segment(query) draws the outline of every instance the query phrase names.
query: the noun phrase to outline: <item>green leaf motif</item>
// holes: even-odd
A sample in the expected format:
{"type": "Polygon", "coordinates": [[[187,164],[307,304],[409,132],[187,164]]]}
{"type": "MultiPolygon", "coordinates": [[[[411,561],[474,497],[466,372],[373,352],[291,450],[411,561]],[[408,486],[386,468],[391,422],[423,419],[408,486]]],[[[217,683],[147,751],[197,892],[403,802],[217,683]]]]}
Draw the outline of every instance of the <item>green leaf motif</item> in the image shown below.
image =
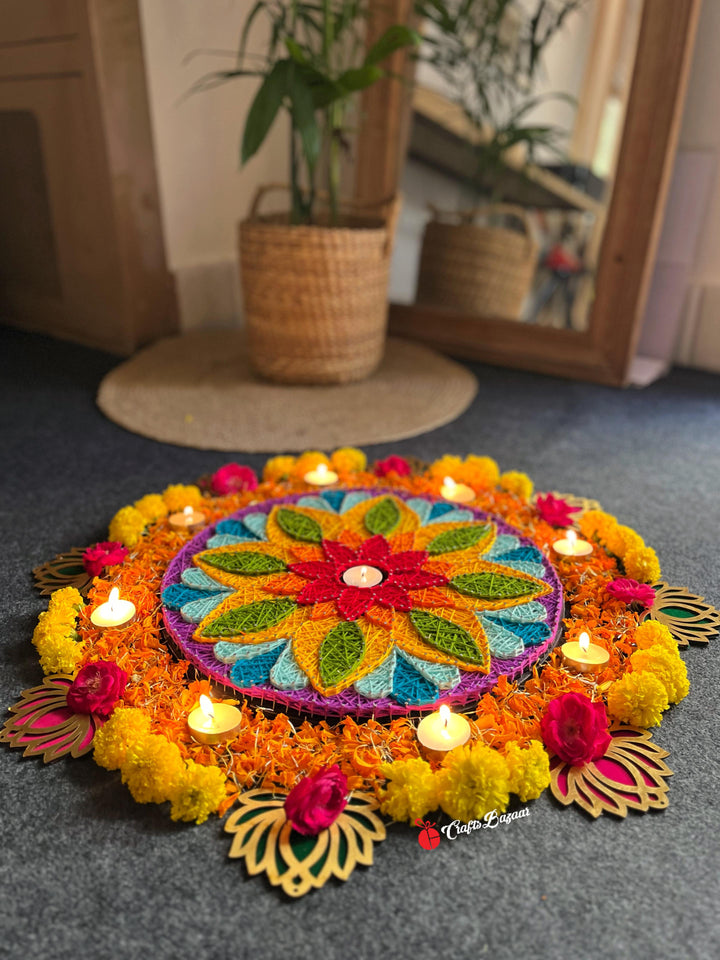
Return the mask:
{"type": "Polygon", "coordinates": [[[412,609],[409,615],[411,622],[422,638],[433,647],[467,662],[475,664],[483,664],[485,660],[485,655],[469,632],[463,627],[436,615],[420,609],[412,609]]]}
{"type": "Polygon", "coordinates": [[[364,525],[369,532],[374,535],[380,534],[387,535],[391,533],[396,529],[400,522],[401,516],[400,510],[395,501],[391,497],[386,497],[380,501],[367,512],[364,521],[364,525]]]}
{"type": "Polygon", "coordinates": [[[275,625],[287,617],[295,609],[296,604],[293,600],[285,598],[274,600],[261,600],[229,610],[222,614],[203,629],[202,636],[226,638],[259,631],[275,625]]]}
{"type": "Polygon", "coordinates": [[[330,630],[322,642],[319,653],[320,663],[320,675],[325,687],[331,687],[345,679],[362,661],[365,650],[365,641],[359,626],[353,622],[343,622],[338,624],[330,630]]]}
{"type": "Polygon", "coordinates": [[[494,600],[518,598],[536,594],[538,590],[537,583],[514,576],[487,571],[457,575],[450,581],[450,585],[462,594],[484,600],[494,600]]]}
{"type": "Polygon", "coordinates": [[[372,46],[366,55],[365,64],[376,64],[382,61],[399,49],[410,46],[419,46],[422,39],[418,32],[406,26],[397,24],[390,27],[385,32],[372,46]]]}
{"type": "Polygon", "coordinates": [[[262,144],[274,121],[288,89],[288,73],[292,60],[279,60],[274,66],[261,85],[254,99],[247,116],[242,143],[242,164],[246,163],[257,151],[262,144]]]}
{"type": "Polygon", "coordinates": [[[440,534],[429,543],[426,549],[430,555],[434,555],[463,550],[473,547],[483,540],[490,532],[490,525],[486,524],[475,525],[459,527],[455,529],[448,530],[440,534]]]}
{"type": "Polygon", "coordinates": [[[249,576],[257,576],[286,571],[286,564],[280,559],[274,556],[254,551],[238,551],[200,555],[205,562],[219,569],[230,573],[249,576]]]}
{"type": "Polygon", "coordinates": [[[300,512],[281,507],[277,514],[277,522],[281,529],[289,536],[297,540],[315,543],[321,543],[323,536],[321,527],[315,520],[300,512]]]}

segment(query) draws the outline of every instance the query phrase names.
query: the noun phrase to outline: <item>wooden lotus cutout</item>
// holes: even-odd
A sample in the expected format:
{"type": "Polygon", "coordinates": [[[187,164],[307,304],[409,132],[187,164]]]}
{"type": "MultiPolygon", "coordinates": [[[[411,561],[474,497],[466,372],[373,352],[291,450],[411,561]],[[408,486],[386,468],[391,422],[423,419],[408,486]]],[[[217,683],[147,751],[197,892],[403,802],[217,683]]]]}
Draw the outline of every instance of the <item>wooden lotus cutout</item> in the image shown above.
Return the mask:
{"type": "Polygon", "coordinates": [[[378,804],[372,796],[353,793],[344,810],[332,825],[315,836],[303,836],[293,830],[284,810],[285,797],[262,789],[253,789],[241,795],[238,802],[239,806],[226,821],[225,831],[234,835],[229,854],[230,858],[242,858],[250,875],[265,873],[273,886],[280,886],[290,897],[298,897],[323,886],[331,876],[345,881],[359,863],[368,867],[373,861],[373,844],[386,838],[385,825],[376,813],[378,804]]]}
{"type": "Polygon", "coordinates": [[[720,611],[705,602],[704,598],[690,592],[687,588],[673,587],[662,580],[652,585],[657,594],[652,608],[644,614],[643,619],[653,619],[667,626],[670,630],[680,647],[687,647],[690,642],[707,644],[710,638],[715,636],[720,628],[720,611]]]}
{"type": "Polygon", "coordinates": [[[66,755],[78,758],[91,750],[95,731],[101,725],[101,721],[91,715],[75,713],[67,704],[67,693],[72,681],[72,677],[61,675],[47,676],[42,685],[24,691],[19,701],[9,708],[12,715],[5,723],[0,731],[0,742],[7,742],[11,747],[24,748],[23,756],[28,757],[42,756],[45,763],[66,755]]]}
{"type": "Polygon", "coordinates": [[[61,588],[71,586],[77,589],[85,598],[93,579],[85,570],[83,563],[83,555],[87,548],[74,548],[33,569],[33,574],[36,586],[42,595],[49,595],[61,588]]]}
{"type": "Polygon", "coordinates": [[[673,774],[663,760],[669,754],[651,742],[651,735],[648,731],[615,723],[610,728],[612,742],[602,759],[577,767],[571,766],[555,756],[551,757],[551,792],[564,805],[575,803],[596,818],[603,813],[610,813],[624,818],[630,809],[641,811],[666,808],[669,802],[667,778],[673,774]]]}
{"type": "Polygon", "coordinates": [[[576,519],[585,512],[595,510],[601,510],[602,508],[598,500],[578,496],[571,494],[561,493],[553,491],[552,495],[565,501],[572,507],[576,507],[580,509],[581,513],[576,515],[576,519]]]}

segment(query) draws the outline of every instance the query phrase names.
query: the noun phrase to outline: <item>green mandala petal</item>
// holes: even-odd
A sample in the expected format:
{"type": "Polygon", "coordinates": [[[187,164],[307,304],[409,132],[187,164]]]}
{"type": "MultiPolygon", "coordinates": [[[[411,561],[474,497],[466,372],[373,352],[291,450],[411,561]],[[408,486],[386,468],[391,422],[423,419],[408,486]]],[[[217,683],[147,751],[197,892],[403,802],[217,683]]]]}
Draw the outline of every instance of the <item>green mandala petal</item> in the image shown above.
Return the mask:
{"type": "Polygon", "coordinates": [[[238,636],[245,633],[257,632],[275,625],[290,615],[297,606],[294,600],[286,598],[256,601],[227,611],[207,625],[202,632],[202,636],[220,638],[238,636]]]}
{"type": "Polygon", "coordinates": [[[450,581],[450,585],[460,593],[481,600],[491,600],[512,599],[536,595],[538,591],[538,584],[534,581],[522,578],[490,571],[484,571],[457,575],[450,581]]]}
{"type": "Polygon", "coordinates": [[[410,621],[423,639],[433,647],[460,659],[475,664],[484,664],[486,659],[484,654],[473,637],[464,627],[424,610],[418,609],[412,609],[409,614],[410,621]]]}
{"type": "Polygon", "coordinates": [[[224,571],[235,574],[250,576],[258,576],[281,572],[286,570],[286,563],[279,558],[268,554],[251,551],[239,551],[231,552],[200,554],[200,558],[210,565],[224,571]]]}
{"type": "Polygon", "coordinates": [[[342,622],[333,627],[325,637],[321,645],[319,654],[320,664],[320,676],[326,687],[335,686],[351,674],[362,661],[365,651],[365,640],[359,626],[353,622],[342,622]]]}
{"type": "Polygon", "coordinates": [[[426,548],[429,555],[435,555],[468,549],[480,543],[491,531],[491,526],[487,524],[480,524],[467,526],[445,531],[430,541],[426,548]]]}
{"type": "Polygon", "coordinates": [[[279,527],[289,536],[297,540],[315,543],[321,543],[323,536],[321,527],[315,520],[300,512],[286,508],[280,508],[277,513],[276,517],[279,527]]]}
{"type": "Polygon", "coordinates": [[[390,497],[386,497],[370,509],[367,513],[364,519],[364,525],[369,532],[374,535],[380,534],[385,535],[389,535],[396,529],[400,522],[401,518],[400,510],[394,500],[390,497]]]}

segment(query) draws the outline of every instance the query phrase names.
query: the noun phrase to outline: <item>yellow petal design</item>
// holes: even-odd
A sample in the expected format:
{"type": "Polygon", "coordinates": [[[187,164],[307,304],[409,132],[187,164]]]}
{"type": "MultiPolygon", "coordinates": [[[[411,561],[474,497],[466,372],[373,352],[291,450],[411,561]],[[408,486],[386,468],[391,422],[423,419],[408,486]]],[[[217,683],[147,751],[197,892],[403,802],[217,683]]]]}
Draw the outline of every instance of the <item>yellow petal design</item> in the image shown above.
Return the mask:
{"type": "Polygon", "coordinates": [[[323,641],[332,628],[344,622],[339,618],[332,618],[320,621],[306,621],[296,633],[293,640],[293,653],[298,664],[309,678],[313,687],[325,696],[330,696],[345,690],[362,677],[371,672],[385,660],[392,648],[391,634],[384,628],[361,617],[357,622],[365,641],[365,649],[363,659],[357,668],[340,682],[331,686],[326,686],[322,679],[320,669],[320,649],[323,641]]]}

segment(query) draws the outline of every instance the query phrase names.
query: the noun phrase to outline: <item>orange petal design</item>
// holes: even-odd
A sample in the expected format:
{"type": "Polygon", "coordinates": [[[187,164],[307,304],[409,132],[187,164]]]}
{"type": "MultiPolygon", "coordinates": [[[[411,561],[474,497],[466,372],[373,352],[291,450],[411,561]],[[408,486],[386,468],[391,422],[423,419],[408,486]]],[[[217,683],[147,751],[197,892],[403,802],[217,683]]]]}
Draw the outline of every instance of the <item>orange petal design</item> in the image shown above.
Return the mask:
{"type": "Polygon", "coordinates": [[[416,513],[407,506],[404,501],[389,494],[373,497],[358,504],[342,515],[341,521],[347,529],[359,535],[362,540],[369,539],[372,535],[364,525],[364,519],[368,512],[381,501],[389,498],[394,502],[400,513],[399,524],[392,533],[393,537],[404,533],[416,531],[420,525],[420,520],[416,513]]]}
{"type": "Polygon", "coordinates": [[[294,512],[300,513],[314,520],[321,527],[323,539],[336,540],[344,526],[343,518],[335,514],[326,511],[303,507],[290,503],[273,507],[269,515],[266,530],[266,534],[271,545],[282,544],[291,551],[297,546],[298,541],[287,534],[279,525],[277,521],[277,514],[282,509],[288,509],[294,512]]]}
{"type": "Polygon", "coordinates": [[[442,607],[462,609],[466,609],[468,605],[463,602],[464,598],[455,591],[440,587],[430,587],[419,590],[413,590],[409,591],[409,595],[412,601],[413,607],[420,607],[425,609],[435,607],[442,607]]]}
{"type": "Polygon", "coordinates": [[[389,631],[362,618],[356,622],[361,630],[365,641],[365,651],[361,664],[339,683],[331,686],[325,686],[320,675],[320,648],[325,637],[332,627],[341,622],[340,618],[336,618],[336,623],[331,620],[321,621],[306,621],[295,634],[293,641],[293,653],[299,666],[308,676],[313,687],[325,696],[330,696],[345,690],[362,677],[371,672],[385,660],[392,648],[392,641],[389,631]]]}
{"type": "Polygon", "coordinates": [[[364,615],[369,621],[390,631],[392,630],[394,619],[394,612],[392,609],[383,607],[375,603],[364,615]]]}
{"type": "Polygon", "coordinates": [[[337,618],[337,611],[335,601],[326,601],[328,602],[318,603],[309,607],[311,620],[325,620],[329,618],[337,618]]]}
{"type": "Polygon", "coordinates": [[[264,584],[263,589],[269,593],[288,596],[295,596],[307,585],[308,581],[304,578],[292,573],[278,575],[270,579],[264,584]]]}
{"type": "MultiPolygon", "coordinates": [[[[477,557],[487,552],[495,542],[496,536],[496,527],[494,523],[487,521],[489,529],[487,534],[477,544],[463,550],[452,551],[435,555],[451,563],[455,563],[477,557]]],[[[433,523],[422,528],[416,533],[415,542],[415,549],[425,550],[434,539],[443,533],[466,528],[470,525],[480,525],[486,522],[479,519],[471,524],[464,522],[433,523]]]]}
{"type": "Polygon", "coordinates": [[[399,553],[415,549],[415,535],[414,530],[393,535],[387,539],[392,553],[399,553]]]}
{"type": "Polygon", "coordinates": [[[353,549],[357,549],[362,543],[364,538],[354,531],[344,529],[337,538],[340,542],[353,549]]]}
{"type": "Polygon", "coordinates": [[[326,558],[321,546],[313,544],[297,542],[290,548],[295,561],[302,562],[324,561],[326,558]]]}
{"type": "Polygon", "coordinates": [[[484,663],[479,665],[469,663],[445,651],[441,651],[425,641],[413,625],[408,614],[397,612],[393,629],[393,638],[398,647],[411,654],[428,661],[456,666],[466,671],[488,673],[490,668],[490,654],[488,641],[484,631],[475,614],[468,610],[441,608],[430,608],[428,612],[463,627],[473,638],[484,655],[484,663]]]}
{"type": "MultiPolygon", "coordinates": [[[[309,616],[309,608],[305,606],[298,606],[287,616],[276,624],[260,631],[244,633],[235,637],[207,637],[202,635],[203,630],[212,622],[227,611],[243,606],[255,600],[243,599],[240,592],[236,592],[224,601],[199,623],[193,636],[194,640],[205,643],[216,643],[220,640],[233,643],[256,644],[280,638],[290,637],[293,633],[309,616]]],[[[263,594],[253,599],[272,599],[263,594]]]]}

